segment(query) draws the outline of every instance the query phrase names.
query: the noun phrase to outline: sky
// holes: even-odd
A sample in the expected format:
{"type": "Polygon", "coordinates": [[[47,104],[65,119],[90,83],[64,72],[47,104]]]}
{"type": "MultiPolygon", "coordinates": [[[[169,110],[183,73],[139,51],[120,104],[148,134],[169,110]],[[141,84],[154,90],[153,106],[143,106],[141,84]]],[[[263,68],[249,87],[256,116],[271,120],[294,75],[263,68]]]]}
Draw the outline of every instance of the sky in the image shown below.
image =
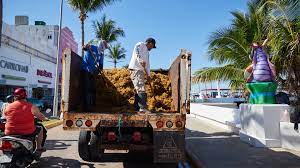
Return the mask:
{"type": "MultiPolygon", "coordinates": [[[[94,13],[89,13],[85,25],[85,42],[95,38],[95,34],[92,25],[93,20],[100,20],[104,13],[110,19],[116,21],[118,27],[122,27],[125,32],[125,37],[118,40],[126,50],[126,58],[116,66],[123,66],[129,63],[134,45],[138,42],[143,41],[148,37],[152,37],[156,39],[157,43],[157,48],[150,51],[150,64],[152,69],[163,68],[168,68],[179,53],[182,47],[192,52],[192,72],[204,67],[217,66],[214,62],[209,61],[207,54],[207,42],[211,32],[215,31],[223,27],[229,26],[232,18],[230,12],[235,10],[246,11],[247,0],[150,0],[122,0],[94,13]]],[[[3,21],[9,24],[14,24],[14,15],[25,15],[29,16],[29,24],[34,24],[34,21],[39,20],[45,21],[47,25],[59,25],[59,14],[60,0],[4,0],[3,3],[3,21]]],[[[80,24],[77,11],[73,11],[67,3],[67,0],[64,0],[62,26],[68,26],[73,32],[73,34],[80,47],[81,43],[81,33],[80,24]]],[[[109,68],[113,66],[106,58],[104,67],[109,68]]]]}

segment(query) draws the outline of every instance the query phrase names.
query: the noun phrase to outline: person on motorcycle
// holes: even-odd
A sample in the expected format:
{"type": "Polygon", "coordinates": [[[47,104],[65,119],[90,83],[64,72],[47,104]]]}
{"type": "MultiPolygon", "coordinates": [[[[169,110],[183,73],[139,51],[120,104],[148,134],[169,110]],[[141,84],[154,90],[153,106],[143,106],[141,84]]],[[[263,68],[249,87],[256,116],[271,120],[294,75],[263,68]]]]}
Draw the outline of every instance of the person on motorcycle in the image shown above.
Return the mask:
{"type": "Polygon", "coordinates": [[[6,97],[6,101],[8,101],[2,105],[1,110],[1,118],[5,119],[5,115],[4,112],[7,106],[14,101],[14,96],[13,95],[9,95],[6,97]]]}
{"type": "Polygon", "coordinates": [[[14,98],[14,102],[8,105],[4,112],[6,117],[5,134],[6,135],[34,135],[38,134],[37,145],[37,150],[43,153],[46,149],[42,147],[43,138],[43,131],[44,131],[40,126],[36,126],[34,120],[34,116],[43,121],[48,120],[39,110],[36,106],[26,101],[27,96],[26,91],[25,89],[21,88],[17,88],[14,92],[13,94],[14,98]]]}

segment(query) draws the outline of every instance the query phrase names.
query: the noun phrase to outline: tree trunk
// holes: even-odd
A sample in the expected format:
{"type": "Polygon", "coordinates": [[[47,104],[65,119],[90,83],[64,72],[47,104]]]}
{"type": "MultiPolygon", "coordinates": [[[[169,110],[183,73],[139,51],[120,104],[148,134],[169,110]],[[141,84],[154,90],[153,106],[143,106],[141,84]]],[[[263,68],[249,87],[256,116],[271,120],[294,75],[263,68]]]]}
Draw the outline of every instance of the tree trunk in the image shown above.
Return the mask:
{"type": "Polygon", "coordinates": [[[82,40],[82,44],[81,48],[82,46],[81,56],[83,57],[84,56],[84,52],[83,48],[84,44],[84,19],[81,19],[81,26],[82,40]]]}
{"type": "Polygon", "coordinates": [[[116,68],[116,67],[117,62],[115,58],[114,60],[114,68],[116,68]]]}

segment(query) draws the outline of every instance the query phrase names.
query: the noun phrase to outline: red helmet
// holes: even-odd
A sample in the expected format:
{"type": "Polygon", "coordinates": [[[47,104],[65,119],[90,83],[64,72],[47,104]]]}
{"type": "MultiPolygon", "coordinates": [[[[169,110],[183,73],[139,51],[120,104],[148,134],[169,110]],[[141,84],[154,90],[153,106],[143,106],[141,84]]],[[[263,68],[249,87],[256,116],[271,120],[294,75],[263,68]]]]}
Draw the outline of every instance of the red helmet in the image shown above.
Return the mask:
{"type": "Polygon", "coordinates": [[[18,100],[22,99],[26,99],[27,97],[26,90],[23,88],[17,88],[14,92],[13,94],[16,99],[18,100]]]}

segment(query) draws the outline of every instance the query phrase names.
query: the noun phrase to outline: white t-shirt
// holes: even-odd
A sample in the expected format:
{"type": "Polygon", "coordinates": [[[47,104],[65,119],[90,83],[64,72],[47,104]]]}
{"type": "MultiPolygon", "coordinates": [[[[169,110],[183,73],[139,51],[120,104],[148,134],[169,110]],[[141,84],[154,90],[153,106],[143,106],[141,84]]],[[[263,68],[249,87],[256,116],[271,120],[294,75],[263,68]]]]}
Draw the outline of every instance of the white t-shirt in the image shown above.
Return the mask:
{"type": "Polygon", "coordinates": [[[139,70],[144,70],[143,65],[142,67],[141,62],[145,62],[146,66],[145,65],[146,69],[147,75],[150,75],[150,70],[149,55],[149,51],[145,43],[144,42],[140,42],[136,44],[133,51],[130,63],[128,68],[130,69],[139,70]]]}

